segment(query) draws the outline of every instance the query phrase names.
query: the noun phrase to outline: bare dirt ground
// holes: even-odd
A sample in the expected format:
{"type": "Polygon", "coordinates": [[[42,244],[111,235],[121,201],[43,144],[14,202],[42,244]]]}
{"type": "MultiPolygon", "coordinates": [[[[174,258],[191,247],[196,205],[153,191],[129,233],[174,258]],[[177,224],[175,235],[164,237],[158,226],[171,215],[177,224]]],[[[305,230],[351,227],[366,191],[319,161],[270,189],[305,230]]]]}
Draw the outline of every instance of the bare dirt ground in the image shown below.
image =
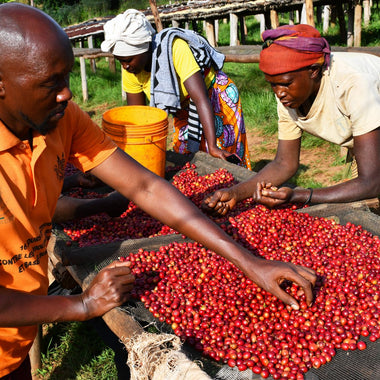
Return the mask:
{"type": "MultiPolygon", "coordinates": [[[[333,178],[342,173],[344,169],[344,165],[332,166],[336,158],[335,154],[325,146],[309,149],[301,149],[300,163],[305,171],[304,171],[303,175],[308,178],[312,178],[314,182],[317,182],[324,186],[329,186],[338,182],[333,178]]],[[[247,135],[251,157],[251,160],[254,164],[253,170],[258,171],[266,163],[270,161],[275,157],[277,145],[277,140],[276,136],[263,136],[257,133],[257,131],[249,131],[247,135]]]]}

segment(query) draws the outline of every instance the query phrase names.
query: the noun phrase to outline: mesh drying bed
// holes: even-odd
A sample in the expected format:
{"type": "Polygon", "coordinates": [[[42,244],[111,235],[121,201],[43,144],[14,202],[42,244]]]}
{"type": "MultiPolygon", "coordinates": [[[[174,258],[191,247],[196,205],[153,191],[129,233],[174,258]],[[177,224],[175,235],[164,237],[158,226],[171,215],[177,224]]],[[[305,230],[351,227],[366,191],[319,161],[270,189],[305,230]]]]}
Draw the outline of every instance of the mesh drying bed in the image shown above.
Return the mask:
{"type": "MultiPolygon", "coordinates": [[[[175,241],[179,242],[190,241],[183,239],[181,235],[170,235],[151,238],[138,239],[78,249],[72,248],[69,255],[71,264],[70,269],[81,282],[88,276],[93,274],[117,258],[126,256],[132,252],[136,252],[141,248],[148,250],[156,250],[175,241]],[[91,263],[87,258],[91,257],[91,263]]],[[[370,342],[368,338],[362,338],[367,344],[367,348],[363,351],[344,351],[340,349],[330,363],[325,364],[318,369],[311,369],[305,375],[305,380],[371,380],[380,379],[380,341],[370,342]]],[[[299,211],[308,213],[313,216],[331,218],[341,224],[352,223],[361,226],[373,234],[380,236],[380,217],[370,212],[364,203],[358,202],[350,204],[338,204],[313,206],[299,211]]],[[[262,378],[249,370],[241,372],[236,368],[231,368],[206,358],[185,343],[184,350],[190,359],[202,362],[204,370],[212,377],[219,380],[258,380],[262,378]]],[[[239,182],[251,177],[252,172],[228,163],[220,164],[220,160],[214,159],[207,155],[197,153],[191,160],[197,167],[197,171],[202,175],[213,172],[217,168],[222,166],[229,170],[239,182]]],[[[149,324],[154,324],[158,330],[164,333],[173,333],[170,326],[155,319],[140,301],[134,301],[124,305],[121,309],[131,315],[144,325],[149,324]]],[[[67,249],[65,242],[68,238],[60,229],[56,229],[57,241],[55,249],[62,257],[62,252],[67,249]]],[[[169,157],[175,164],[182,165],[186,160],[180,163],[175,155],[169,157]]],[[[63,257],[67,256],[63,252],[63,257]]]]}
{"type": "MultiPolygon", "coordinates": [[[[312,369],[304,375],[306,380],[371,380],[380,379],[380,341],[370,342],[367,338],[362,339],[367,343],[367,349],[363,351],[349,351],[337,350],[337,355],[333,358],[331,362],[322,366],[318,369],[312,369]]],[[[190,240],[184,240],[179,234],[159,237],[134,240],[122,242],[121,244],[112,244],[108,245],[109,254],[106,260],[98,259],[100,255],[104,257],[105,247],[99,247],[93,248],[89,247],[81,249],[81,253],[75,252],[76,259],[72,259],[78,263],[73,265],[71,269],[83,279],[88,275],[93,273],[99,270],[117,258],[126,256],[132,252],[136,252],[141,248],[148,250],[157,250],[160,246],[165,246],[174,241],[182,242],[190,240]],[[91,263],[81,263],[80,257],[89,257],[91,255],[95,260],[91,263]]],[[[197,360],[202,362],[204,370],[215,379],[224,380],[246,380],[250,379],[255,380],[261,379],[260,375],[256,375],[250,370],[240,372],[236,368],[232,369],[226,365],[221,365],[213,361],[203,357],[190,346],[185,345],[184,350],[191,360],[197,360]]],[[[122,307],[122,309],[143,324],[154,324],[159,331],[166,333],[173,333],[170,326],[157,320],[153,316],[140,301],[134,301],[122,307]]]]}

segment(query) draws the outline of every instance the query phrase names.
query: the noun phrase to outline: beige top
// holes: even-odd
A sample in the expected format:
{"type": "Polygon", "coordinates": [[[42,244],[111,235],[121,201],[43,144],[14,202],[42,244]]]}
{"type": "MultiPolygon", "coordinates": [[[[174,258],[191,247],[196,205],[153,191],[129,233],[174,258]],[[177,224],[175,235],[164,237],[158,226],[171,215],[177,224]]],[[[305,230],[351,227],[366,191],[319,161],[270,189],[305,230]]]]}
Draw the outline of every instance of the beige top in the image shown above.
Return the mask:
{"type": "Polygon", "coordinates": [[[331,55],[331,67],[323,73],[320,89],[310,110],[306,117],[301,116],[297,110],[285,107],[277,100],[279,121],[278,136],[280,140],[294,140],[301,136],[303,130],[313,135],[333,143],[350,148],[353,148],[353,137],[362,135],[380,127],[380,58],[371,54],[338,52],[331,55]]]}

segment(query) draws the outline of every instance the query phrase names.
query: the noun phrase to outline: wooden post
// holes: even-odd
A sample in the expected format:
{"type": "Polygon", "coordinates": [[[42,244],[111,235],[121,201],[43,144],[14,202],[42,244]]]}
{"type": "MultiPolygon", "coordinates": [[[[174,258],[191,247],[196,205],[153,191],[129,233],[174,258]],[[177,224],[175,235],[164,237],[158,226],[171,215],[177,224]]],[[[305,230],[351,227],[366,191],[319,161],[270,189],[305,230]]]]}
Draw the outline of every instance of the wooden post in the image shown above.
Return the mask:
{"type": "Polygon", "coordinates": [[[323,16],[322,14],[323,22],[323,33],[326,34],[327,34],[329,28],[330,14],[330,6],[326,5],[323,8],[323,16]]]}
{"type": "Polygon", "coordinates": [[[215,35],[214,25],[214,21],[209,19],[205,21],[206,37],[211,46],[214,47],[216,46],[215,35]]]}
{"type": "Polygon", "coordinates": [[[276,10],[270,10],[270,14],[271,26],[272,29],[277,29],[275,28],[279,27],[279,21],[278,14],[276,10]]]}
{"type": "Polygon", "coordinates": [[[360,47],[361,45],[361,29],[362,11],[362,7],[360,3],[358,3],[355,7],[354,26],[354,47],[360,47]]]}
{"type": "Polygon", "coordinates": [[[363,0],[363,10],[364,14],[363,15],[364,27],[366,28],[369,26],[371,13],[371,8],[370,1],[368,0],[363,0]]]}
{"type": "Polygon", "coordinates": [[[110,72],[115,73],[116,73],[116,62],[114,57],[112,56],[113,57],[108,57],[108,60],[110,72]]]}
{"type": "Polygon", "coordinates": [[[88,100],[88,88],[87,83],[86,70],[85,59],[84,57],[80,57],[80,66],[81,78],[82,88],[83,102],[87,102],[88,100]]]}
{"type": "Polygon", "coordinates": [[[311,26],[315,27],[314,15],[313,6],[313,0],[305,0],[306,19],[306,23],[311,26]]]}
{"type": "Polygon", "coordinates": [[[238,16],[235,14],[231,13],[230,16],[230,46],[235,46],[239,45],[238,36],[238,16]]]}
{"type": "Polygon", "coordinates": [[[260,37],[263,32],[264,32],[266,28],[265,27],[265,16],[264,14],[261,14],[257,15],[257,16],[260,23],[260,37]]]}
{"type": "Polygon", "coordinates": [[[180,27],[180,23],[176,20],[173,19],[172,22],[172,26],[178,28],[180,27]]]}
{"type": "Polygon", "coordinates": [[[149,0],[150,5],[154,18],[157,32],[160,32],[163,28],[162,24],[157,7],[156,2],[155,0],[149,0]]]}
{"type": "MultiPolygon", "coordinates": [[[[91,70],[94,72],[92,73],[96,73],[96,63],[95,59],[90,59],[90,64],[91,70]]],[[[93,40],[93,36],[89,36],[88,39],[88,47],[92,49],[94,47],[93,40]]]]}
{"type": "Polygon", "coordinates": [[[218,45],[219,33],[219,21],[220,20],[216,19],[214,21],[214,32],[216,44],[216,46],[218,45]]]}
{"type": "Polygon", "coordinates": [[[37,370],[42,368],[41,355],[42,330],[42,326],[38,324],[38,327],[37,334],[35,338],[32,346],[30,350],[29,354],[31,365],[32,378],[37,380],[40,376],[35,376],[34,374],[37,370]]]}
{"type": "Polygon", "coordinates": [[[302,6],[301,12],[300,15],[300,24],[307,24],[306,9],[306,7],[305,2],[302,6]]]}

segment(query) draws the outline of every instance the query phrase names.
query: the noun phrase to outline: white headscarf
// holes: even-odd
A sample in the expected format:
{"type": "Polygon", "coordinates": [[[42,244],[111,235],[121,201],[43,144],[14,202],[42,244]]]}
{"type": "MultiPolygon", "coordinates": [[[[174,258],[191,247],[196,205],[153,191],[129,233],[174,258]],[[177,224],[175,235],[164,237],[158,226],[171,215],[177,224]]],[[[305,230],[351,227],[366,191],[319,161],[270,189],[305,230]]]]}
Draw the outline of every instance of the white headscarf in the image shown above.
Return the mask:
{"type": "Polygon", "coordinates": [[[104,28],[105,39],[101,45],[101,50],[105,52],[110,52],[114,55],[124,57],[137,55],[148,51],[150,42],[152,41],[152,36],[156,33],[154,29],[143,13],[134,9],[128,9],[128,10],[105,23],[104,28]]]}

